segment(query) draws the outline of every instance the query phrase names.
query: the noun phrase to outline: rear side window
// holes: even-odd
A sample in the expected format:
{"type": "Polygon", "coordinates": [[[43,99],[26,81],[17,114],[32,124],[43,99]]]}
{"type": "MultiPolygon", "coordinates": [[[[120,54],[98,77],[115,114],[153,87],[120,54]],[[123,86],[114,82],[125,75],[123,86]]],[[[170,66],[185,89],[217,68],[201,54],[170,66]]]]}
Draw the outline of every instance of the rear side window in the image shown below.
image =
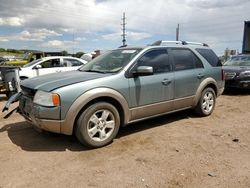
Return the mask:
{"type": "Polygon", "coordinates": [[[75,59],[71,59],[67,58],[68,59],[63,59],[63,66],[65,67],[69,67],[80,66],[84,64],[79,61],[75,59]]]}
{"type": "Polygon", "coordinates": [[[197,48],[197,50],[196,48],[197,52],[205,58],[211,66],[215,67],[218,66],[222,66],[221,62],[215,53],[210,49],[197,48]]]}
{"type": "Polygon", "coordinates": [[[174,67],[175,71],[185,70],[197,68],[203,68],[203,65],[201,61],[193,52],[188,49],[176,49],[172,48],[171,50],[173,57],[174,63],[174,67]]]}

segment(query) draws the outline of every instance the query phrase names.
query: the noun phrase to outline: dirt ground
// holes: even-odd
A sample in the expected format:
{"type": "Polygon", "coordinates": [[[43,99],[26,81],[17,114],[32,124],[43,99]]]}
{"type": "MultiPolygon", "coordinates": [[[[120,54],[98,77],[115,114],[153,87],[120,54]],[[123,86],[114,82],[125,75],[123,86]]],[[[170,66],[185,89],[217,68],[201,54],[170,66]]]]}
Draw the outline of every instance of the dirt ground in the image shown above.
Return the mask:
{"type": "MultiPolygon", "coordinates": [[[[36,131],[19,115],[15,114],[6,120],[2,118],[5,114],[1,113],[0,120],[0,188],[11,187],[105,187],[109,188],[130,187],[209,187],[238,187],[250,187],[250,93],[242,92],[223,95],[217,99],[217,104],[214,112],[210,117],[202,118],[197,117],[189,110],[133,124],[121,129],[119,135],[111,145],[99,149],[89,150],[80,145],[74,137],[55,134],[45,132],[41,133],[36,131]]],[[[4,96],[0,96],[0,107],[1,111],[5,100],[4,96]]]]}

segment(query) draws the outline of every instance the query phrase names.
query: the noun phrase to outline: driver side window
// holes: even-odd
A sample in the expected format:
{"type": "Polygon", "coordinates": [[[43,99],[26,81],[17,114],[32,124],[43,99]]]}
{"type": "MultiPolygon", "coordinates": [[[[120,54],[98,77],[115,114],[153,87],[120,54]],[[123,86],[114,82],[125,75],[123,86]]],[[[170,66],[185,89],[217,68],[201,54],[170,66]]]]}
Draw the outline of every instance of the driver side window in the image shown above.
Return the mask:
{"type": "Polygon", "coordinates": [[[170,72],[171,70],[171,65],[170,65],[168,53],[166,49],[155,49],[146,53],[138,60],[137,67],[140,66],[149,66],[153,67],[153,70],[154,74],[161,73],[170,72]]]}

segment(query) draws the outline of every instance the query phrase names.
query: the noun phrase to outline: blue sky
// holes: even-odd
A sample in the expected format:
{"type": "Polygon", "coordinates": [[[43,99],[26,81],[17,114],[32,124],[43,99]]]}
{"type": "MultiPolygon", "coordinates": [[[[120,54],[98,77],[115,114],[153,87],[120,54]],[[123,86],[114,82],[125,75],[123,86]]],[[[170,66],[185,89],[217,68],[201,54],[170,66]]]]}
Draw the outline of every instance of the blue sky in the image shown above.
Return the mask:
{"type": "Polygon", "coordinates": [[[62,0],[0,0],[0,47],[4,48],[31,49],[49,51],[59,51],[66,50],[70,52],[75,52],[79,51],[90,52],[97,49],[105,50],[116,48],[122,44],[121,31],[121,21],[122,13],[126,11],[127,44],[132,45],[146,45],[152,43],[157,40],[175,40],[175,30],[178,23],[180,24],[180,40],[203,42],[210,45],[218,55],[222,55],[226,48],[239,50],[241,52],[243,33],[243,24],[245,20],[250,20],[250,0],[158,0],[154,1],[146,0],[73,0],[70,1],[62,0]]]}

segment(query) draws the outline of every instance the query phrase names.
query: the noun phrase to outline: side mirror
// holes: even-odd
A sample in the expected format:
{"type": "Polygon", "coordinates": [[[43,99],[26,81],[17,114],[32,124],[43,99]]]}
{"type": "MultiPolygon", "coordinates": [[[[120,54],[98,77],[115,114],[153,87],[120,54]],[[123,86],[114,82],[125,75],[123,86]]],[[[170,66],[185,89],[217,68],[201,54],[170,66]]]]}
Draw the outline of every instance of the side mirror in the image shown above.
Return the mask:
{"type": "Polygon", "coordinates": [[[135,71],[132,73],[136,76],[142,76],[153,75],[153,67],[149,66],[141,66],[137,67],[136,71],[135,71]]]}
{"type": "Polygon", "coordinates": [[[39,64],[37,65],[32,69],[41,69],[43,67],[39,64]]]}

